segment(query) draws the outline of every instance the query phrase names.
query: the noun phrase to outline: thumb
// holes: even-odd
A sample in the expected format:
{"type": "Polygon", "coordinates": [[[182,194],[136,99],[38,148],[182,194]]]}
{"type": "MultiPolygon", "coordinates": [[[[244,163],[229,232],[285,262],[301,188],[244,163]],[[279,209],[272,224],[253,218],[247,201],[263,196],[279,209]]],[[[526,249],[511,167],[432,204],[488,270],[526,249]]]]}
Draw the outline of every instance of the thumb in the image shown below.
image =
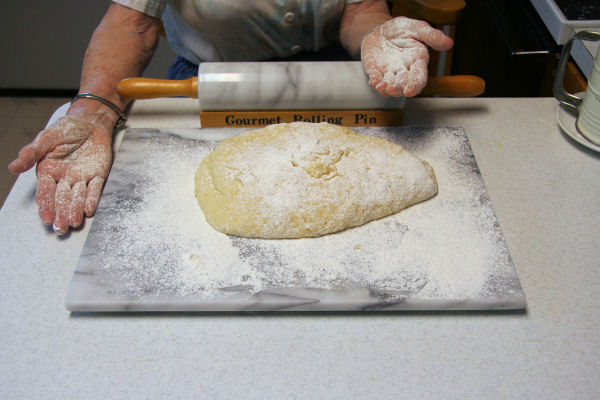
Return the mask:
{"type": "Polygon", "coordinates": [[[432,28],[428,35],[423,39],[423,42],[435,50],[440,51],[448,50],[453,46],[454,42],[451,38],[445,35],[442,31],[432,28]]]}
{"type": "Polygon", "coordinates": [[[440,30],[436,29],[432,27],[427,23],[423,21],[415,21],[413,33],[415,34],[415,38],[420,41],[424,43],[435,50],[441,51],[450,49],[453,46],[454,42],[451,38],[447,36],[440,30]]]}
{"type": "Polygon", "coordinates": [[[33,167],[47,152],[41,149],[38,142],[34,141],[24,147],[20,150],[17,158],[9,164],[8,169],[13,173],[21,173],[26,171],[33,167]]]}
{"type": "Polygon", "coordinates": [[[452,39],[439,30],[432,27],[424,21],[412,19],[405,17],[397,17],[388,21],[382,25],[382,34],[391,40],[410,37],[423,43],[436,50],[446,50],[452,47],[454,43],[452,39]]]}
{"type": "Polygon", "coordinates": [[[8,167],[11,172],[16,173],[21,173],[26,171],[31,168],[40,160],[45,156],[63,145],[73,141],[77,142],[78,137],[81,136],[82,129],[75,119],[67,117],[61,117],[57,122],[40,132],[34,140],[20,150],[17,159],[10,163],[8,167]]]}

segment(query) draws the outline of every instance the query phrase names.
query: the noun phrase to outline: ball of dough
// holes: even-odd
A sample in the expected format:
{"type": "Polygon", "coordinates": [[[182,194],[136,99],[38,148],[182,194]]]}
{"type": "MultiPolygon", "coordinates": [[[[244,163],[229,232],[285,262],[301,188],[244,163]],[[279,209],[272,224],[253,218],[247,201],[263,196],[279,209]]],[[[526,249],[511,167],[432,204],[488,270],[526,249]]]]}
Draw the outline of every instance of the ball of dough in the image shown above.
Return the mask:
{"type": "Polygon", "coordinates": [[[195,194],[207,220],[215,229],[232,235],[255,238],[298,238],[319,236],[358,226],[397,212],[413,204],[426,200],[437,193],[437,185],[433,169],[425,162],[415,157],[400,146],[378,138],[360,135],[347,128],[325,123],[296,122],[273,125],[224,140],[201,163],[195,174],[195,194]]]}

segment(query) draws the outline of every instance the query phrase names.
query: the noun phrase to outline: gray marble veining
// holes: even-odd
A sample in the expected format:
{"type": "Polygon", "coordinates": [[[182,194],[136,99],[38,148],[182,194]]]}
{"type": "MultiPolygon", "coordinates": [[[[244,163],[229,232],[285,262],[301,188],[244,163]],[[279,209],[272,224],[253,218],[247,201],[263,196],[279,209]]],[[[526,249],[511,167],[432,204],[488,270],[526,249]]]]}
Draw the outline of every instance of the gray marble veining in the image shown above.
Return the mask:
{"type": "Polygon", "coordinates": [[[517,309],[525,307],[525,297],[466,136],[462,129],[440,128],[362,128],[357,131],[395,141],[429,162],[435,169],[440,189],[436,197],[399,213],[343,232],[318,238],[281,241],[231,237],[212,230],[203,219],[193,196],[193,174],[198,163],[221,139],[241,133],[244,129],[131,129],[126,131],[66,297],[66,308],[75,311],[349,311],[479,309],[517,309]]]}
{"type": "Polygon", "coordinates": [[[326,110],[403,109],[405,102],[405,98],[382,97],[369,87],[367,76],[360,61],[348,62],[270,62],[202,63],[199,68],[198,87],[200,109],[204,111],[257,110],[326,110]]]}

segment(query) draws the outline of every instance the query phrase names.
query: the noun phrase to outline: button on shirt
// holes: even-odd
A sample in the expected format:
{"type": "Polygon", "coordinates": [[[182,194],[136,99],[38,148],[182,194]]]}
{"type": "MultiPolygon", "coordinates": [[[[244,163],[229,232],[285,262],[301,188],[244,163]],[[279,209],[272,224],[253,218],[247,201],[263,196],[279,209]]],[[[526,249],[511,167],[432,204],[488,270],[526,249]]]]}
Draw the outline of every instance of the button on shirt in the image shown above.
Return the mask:
{"type": "Polygon", "coordinates": [[[279,0],[269,1],[251,0],[245,1],[231,0],[114,0],[112,1],[155,17],[162,18],[170,45],[177,54],[195,63],[206,61],[249,61],[291,56],[301,51],[315,51],[338,40],[339,23],[345,4],[362,1],[358,0],[279,0]]]}

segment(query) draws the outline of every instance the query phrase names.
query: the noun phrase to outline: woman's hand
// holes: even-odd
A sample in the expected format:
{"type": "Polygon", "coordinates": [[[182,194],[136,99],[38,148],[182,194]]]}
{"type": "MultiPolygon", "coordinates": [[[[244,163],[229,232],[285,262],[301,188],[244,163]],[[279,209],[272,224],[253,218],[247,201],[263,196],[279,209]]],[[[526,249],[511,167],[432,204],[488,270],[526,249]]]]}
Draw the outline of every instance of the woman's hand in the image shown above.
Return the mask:
{"type": "Polygon", "coordinates": [[[32,168],[37,162],[37,180],[36,201],[42,222],[47,225],[52,224],[55,232],[60,235],[66,233],[69,227],[77,227],[81,225],[84,215],[91,216],[95,213],[104,184],[110,169],[112,157],[112,124],[96,122],[98,117],[79,113],[75,118],[69,115],[62,117],[49,127],[38,134],[34,141],[20,150],[18,158],[9,165],[9,170],[15,173],[21,173],[32,168]]]}
{"type": "MultiPolygon", "coordinates": [[[[67,115],[40,133],[32,143],[20,150],[18,158],[8,166],[13,173],[21,173],[31,168],[37,163],[38,184],[36,194],[40,217],[46,225],[52,224],[56,234],[65,234],[69,227],[81,226],[84,216],[92,216],[96,210],[104,183],[109,173],[112,157],[112,133],[119,116],[113,109],[93,99],[80,98],[70,106],[67,115]]],[[[92,93],[114,103],[121,111],[127,107],[128,100],[120,98],[116,90],[117,82],[128,77],[141,76],[158,43],[160,27],[160,20],[116,3],[111,3],[105,15],[94,33],[86,51],[83,64],[80,91],[92,93]]]]}
{"type": "Polygon", "coordinates": [[[433,28],[425,22],[402,17],[397,17],[378,26],[370,33],[364,37],[361,47],[361,59],[366,72],[369,77],[369,85],[382,96],[404,96],[411,97],[416,95],[423,89],[427,82],[428,73],[427,66],[429,59],[429,54],[426,44],[436,50],[446,50],[452,47],[453,40],[440,31],[433,28]]]}

